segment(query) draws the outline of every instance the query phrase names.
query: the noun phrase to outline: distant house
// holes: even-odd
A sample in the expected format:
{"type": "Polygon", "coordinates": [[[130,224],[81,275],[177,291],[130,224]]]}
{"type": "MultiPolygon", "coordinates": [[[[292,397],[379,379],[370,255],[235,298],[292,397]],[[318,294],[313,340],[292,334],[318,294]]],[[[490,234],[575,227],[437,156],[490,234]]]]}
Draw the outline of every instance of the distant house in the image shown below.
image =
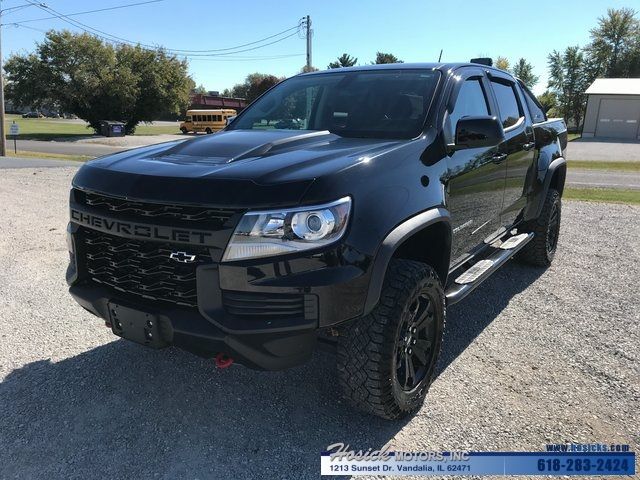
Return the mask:
{"type": "Polygon", "coordinates": [[[596,80],[586,91],[588,98],[582,137],[605,137],[627,139],[640,139],[640,79],[634,78],[601,78],[596,80]]]}

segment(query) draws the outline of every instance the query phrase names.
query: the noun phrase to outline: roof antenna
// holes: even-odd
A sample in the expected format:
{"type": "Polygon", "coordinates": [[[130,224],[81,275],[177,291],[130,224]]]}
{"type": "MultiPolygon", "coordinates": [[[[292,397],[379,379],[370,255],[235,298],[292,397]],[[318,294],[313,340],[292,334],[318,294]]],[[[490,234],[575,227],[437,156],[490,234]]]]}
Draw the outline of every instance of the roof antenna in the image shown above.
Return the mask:
{"type": "Polygon", "coordinates": [[[440,63],[442,56],[443,51],[441,48],[440,53],[438,60],[438,63],[440,63]]]}

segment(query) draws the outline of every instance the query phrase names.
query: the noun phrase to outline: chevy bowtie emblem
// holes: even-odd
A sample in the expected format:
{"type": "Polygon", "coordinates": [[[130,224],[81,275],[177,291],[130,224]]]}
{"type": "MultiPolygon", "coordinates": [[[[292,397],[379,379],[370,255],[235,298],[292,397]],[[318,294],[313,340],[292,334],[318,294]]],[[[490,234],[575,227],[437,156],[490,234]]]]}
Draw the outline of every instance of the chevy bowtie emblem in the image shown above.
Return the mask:
{"type": "Polygon", "coordinates": [[[185,263],[191,263],[195,261],[196,259],[196,255],[187,254],[186,252],[176,251],[178,252],[172,252],[169,257],[169,258],[178,262],[185,263]]]}

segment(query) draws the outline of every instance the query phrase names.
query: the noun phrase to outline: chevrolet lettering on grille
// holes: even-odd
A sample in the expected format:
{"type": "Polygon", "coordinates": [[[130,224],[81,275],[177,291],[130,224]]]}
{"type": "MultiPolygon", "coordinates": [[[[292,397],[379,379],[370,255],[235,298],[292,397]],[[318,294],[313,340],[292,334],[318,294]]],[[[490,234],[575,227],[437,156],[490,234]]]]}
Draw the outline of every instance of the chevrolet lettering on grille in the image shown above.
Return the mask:
{"type": "Polygon", "coordinates": [[[89,213],[72,207],[70,213],[72,222],[103,232],[108,233],[127,238],[147,239],[183,243],[188,243],[205,246],[214,246],[215,244],[212,233],[207,231],[179,228],[118,220],[89,213]]]}

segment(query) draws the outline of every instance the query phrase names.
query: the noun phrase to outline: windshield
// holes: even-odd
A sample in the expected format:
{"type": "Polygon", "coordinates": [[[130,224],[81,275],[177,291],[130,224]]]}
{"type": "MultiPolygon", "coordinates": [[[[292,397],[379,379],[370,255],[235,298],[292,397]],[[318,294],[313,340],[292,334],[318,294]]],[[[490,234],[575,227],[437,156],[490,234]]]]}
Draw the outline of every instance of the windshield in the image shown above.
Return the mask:
{"type": "Polygon", "coordinates": [[[311,130],[326,130],[342,136],[384,138],[413,138],[421,132],[440,72],[432,70],[404,70],[356,71],[294,77],[279,84],[251,105],[229,126],[228,130],[255,129],[311,130]]]}

